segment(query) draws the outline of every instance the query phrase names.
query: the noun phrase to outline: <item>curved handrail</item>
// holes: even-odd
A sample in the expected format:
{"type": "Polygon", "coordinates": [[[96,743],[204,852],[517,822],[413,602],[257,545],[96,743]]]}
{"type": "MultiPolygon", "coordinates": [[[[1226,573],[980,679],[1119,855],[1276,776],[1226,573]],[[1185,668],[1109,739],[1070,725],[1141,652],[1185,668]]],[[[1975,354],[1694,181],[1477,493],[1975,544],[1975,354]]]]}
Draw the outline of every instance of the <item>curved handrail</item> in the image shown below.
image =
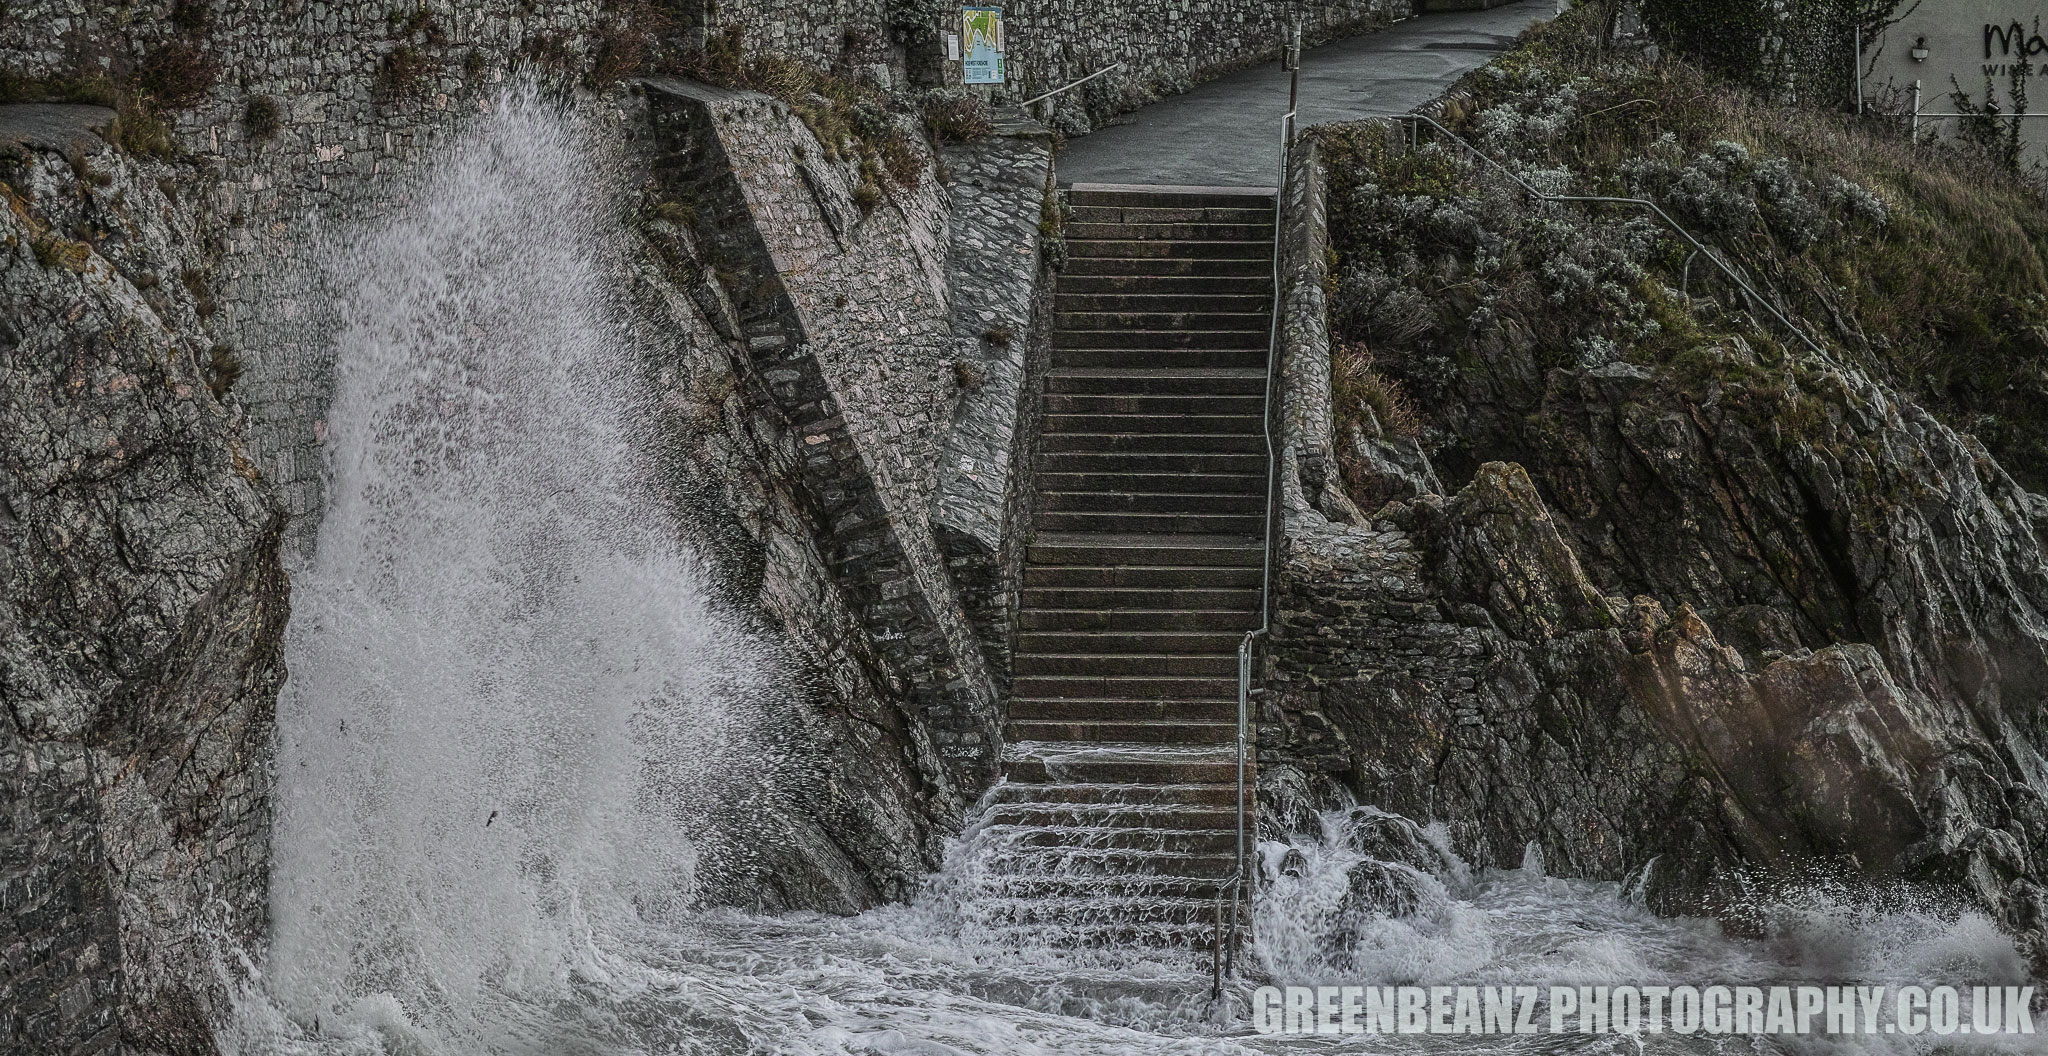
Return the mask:
{"type": "Polygon", "coordinates": [[[1711,248],[1694,236],[1655,203],[1646,199],[1602,196],[1553,195],[1539,190],[1505,165],[1433,119],[1420,113],[1366,115],[1383,119],[1426,123],[1474,156],[1506,176],[1532,197],[1545,202],[1618,204],[1642,207],[1652,212],[1699,253],[1704,255],[1756,304],[1761,306],[1817,354],[1827,355],[1823,347],[1761,295],[1711,248]]]}

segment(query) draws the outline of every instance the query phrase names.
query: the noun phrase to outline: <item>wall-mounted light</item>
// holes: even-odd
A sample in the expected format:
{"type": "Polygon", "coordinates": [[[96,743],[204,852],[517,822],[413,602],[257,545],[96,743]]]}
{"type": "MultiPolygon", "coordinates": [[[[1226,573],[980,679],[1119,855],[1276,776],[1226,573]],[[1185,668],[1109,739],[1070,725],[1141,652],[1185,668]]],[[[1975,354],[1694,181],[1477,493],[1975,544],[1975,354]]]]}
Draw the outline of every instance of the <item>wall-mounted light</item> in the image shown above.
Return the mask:
{"type": "Polygon", "coordinates": [[[1930,55],[1925,35],[1917,38],[1909,53],[1914,62],[1925,62],[1930,55]]]}

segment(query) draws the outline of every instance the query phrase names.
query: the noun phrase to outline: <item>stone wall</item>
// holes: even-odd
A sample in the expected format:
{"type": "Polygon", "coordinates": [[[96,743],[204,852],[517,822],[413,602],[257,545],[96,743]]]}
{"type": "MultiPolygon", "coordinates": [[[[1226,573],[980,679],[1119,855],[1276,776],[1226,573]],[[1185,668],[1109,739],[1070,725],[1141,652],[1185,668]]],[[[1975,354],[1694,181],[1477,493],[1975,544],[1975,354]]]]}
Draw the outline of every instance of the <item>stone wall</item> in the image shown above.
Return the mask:
{"type": "Polygon", "coordinates": [[[223,340],[237,348],[245,368],[236,392],[248,411],[247,438],[251,455],[291,516],[288,554],[309,547],[320,499],[322,417],[332,385],[331,365],[314,312],[322,301],[318,263],[324,235],[385,202],[404,173],[465,114],[481,108],[516,60],[570,65],[600,47],[605,6],[586,0],[533,4],[507,0],[421,4],[419,18],[393,19],[394,6],[229,0],[127,4],[29,0],[9,4],[0,18],[0,69],[29,78],[126,73],[185,44],[217,61],[220,75],[203,97],[171,115],[182,159],[173,177],[208,215],[215,243],[195,269],[223,340]],[[259,137],[244,120],[253,100],[277,103],[276,133],[259,137]],[[202,12],[204,18],[172,18],[180,10],[202,12]]]}
{"type": "MultiPolygon", "coordinates": [[[[1298,18],[1311,45],[1369,29],[1412,14],[1411,0],[1333,0],[1289,3],[1272,0],[1020,0],[1004,5],[1009,85],[990,93],[994,99],[1018,103],[1122,62],[1123,67],[1059,98],[1055,120],[1070,133],[1086,131],[1092,125],[1165,95],[1177,94],[1224,72],[1277,58],[1289,19],[1298,18]]],[[[957,63],[946,72],[957,81],[957,63]]]]}

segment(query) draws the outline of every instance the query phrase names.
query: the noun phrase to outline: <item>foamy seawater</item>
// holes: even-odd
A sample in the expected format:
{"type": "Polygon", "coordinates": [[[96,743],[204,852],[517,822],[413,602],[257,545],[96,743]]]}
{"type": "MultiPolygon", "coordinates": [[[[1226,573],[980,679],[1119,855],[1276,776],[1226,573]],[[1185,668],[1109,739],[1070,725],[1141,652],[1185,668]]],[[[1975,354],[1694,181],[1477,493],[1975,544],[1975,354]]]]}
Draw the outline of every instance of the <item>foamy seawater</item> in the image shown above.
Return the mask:
{"type": "Polygon", "coordinates": [[[704,908],[698,868],[708,856],[743,852],[717,819],[772,796],[780,775],[762,763],[787,665],[774,647],[717,610],[705,567],[659,516],[644,454],[647,405],[606,253],[621,233],[598,150],[577,118],[529,91],[510,91],[425,173],[404,207],[335,251],[337,394],[332,410],[329,502],[311,565],[295,572],[287,689],[281,702],[270,941],[232,972],[238,1001],[221,1039],[229,1053],[409,1056],[636,1056],[640,1054],[1102,1054],[1282,1052],[1599,1053],[1935,1052],[1938,1043],[2030,1052],[2005,1040],[1608,1037],[1260,1037],[1245,1016],[1261,983],[1482,985],[2017,982],[2027,973],[2011,942],[1979,915],[1825,893],[1772,907],[1768,939],[1732,941],[1712,922],[1654,917],[1616,885],[1548,877],[1535,853],[1517,870],[1473,870],[1437,830],[1361,808],[1324,814],[1320,832],[1262,846],[1253,944],[1221,999],[1211,999],[1210,961],[1199,952],[1058,949],[989,926],[980,900],[1002,896],[1003,867],[985,828],[970,825],[918,900],[848,918],[704,908]],[[1396,839],[1410,853],[1385,861],[1358,850],[1360,825],[1396,839]]]}

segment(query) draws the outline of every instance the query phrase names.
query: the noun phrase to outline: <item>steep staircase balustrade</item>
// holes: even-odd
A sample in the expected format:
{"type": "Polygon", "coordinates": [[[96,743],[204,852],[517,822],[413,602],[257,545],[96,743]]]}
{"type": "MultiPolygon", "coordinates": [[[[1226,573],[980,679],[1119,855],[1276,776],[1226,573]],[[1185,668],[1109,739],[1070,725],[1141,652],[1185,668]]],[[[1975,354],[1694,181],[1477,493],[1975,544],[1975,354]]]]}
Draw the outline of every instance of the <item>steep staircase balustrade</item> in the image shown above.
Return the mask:
{"type": "Polygon", "coordinates": [[[1277,199],[1273,189],[1083,186],[1070,191],[1069,262],[1055,295],[1053,357],[1044,392],[1045,427],[1035,486],[1037,512],[1019,602],[1015,683],[995,837],[1016,842],[1006,862],[1015,890],[1043,893],[1009,902],[1021,925],[1057,920],[1058,940],[1082,945],[1136,941],[1236,957],[1249,841],[1250,756],[1244,642],[1263,620],[1273,487],[1268,396],[1272,385],[1272,269],[1277,199]]]}
{"type": "MultiPolygon", "coordinates": [[[[1279,368],[1284,304],[1281,243],[1290,177],[1290,159],[1299,112],[1292,107],[1279,121],[1279,180],[1275,195],[1275,219],[1272,252],[1273,311],[1269,329],[1263,437],[1267,462],[1266,523],[1260,591],[1260,626],[1246,633],[1238,646],[1239,674],[1236,742],[1237,756],[1237,825],[1236,866],[1230,883],[1218,892],[1217,934],[1212,969],[1212,997],[1221,997],[1224,977],[1234,974],[1245,922],[1249,916],[1251,798],[1250,777],[1250,700],[1265,691],[1253,687],[1254,646],[1270,635],[1273,558],[1273,548],[1281,530],[1278,491],[1279,463],[1275,456],[1273,390],[1279,368]],[[1221,903],[1227,899],[1229,906],[1227,941],[1221,903]]],[[[1300,28],[1294,27],[1290,67],[1297,87],[1291,98],[1297,99],[1300,64],[1300,28]]]]}
{"type": "Polygon", "coordinates": [[[1378,119],[1406,123],[1410,128],[1410,143],[1420,143],[1420,126],[1426,125],[1494,170],[1507,177],[1533,199],[1551,203],[1608,204],[1633,206],[1651,212],[1694,249],[1694,254],[1687,262],[1687,276],[1692,260],[1703,254],[1756,305],[1766,311],[1784,327],[1817,354],[1826,355],[1822,346],[1759,293],[1716,251],[1691,233],[1654,202],[1644,199],[1623,197],[1556,195],[1543,192],[1529,183],[1507,166],[1433,119],[1420,113],[1370,115],[1378,119]]]}

